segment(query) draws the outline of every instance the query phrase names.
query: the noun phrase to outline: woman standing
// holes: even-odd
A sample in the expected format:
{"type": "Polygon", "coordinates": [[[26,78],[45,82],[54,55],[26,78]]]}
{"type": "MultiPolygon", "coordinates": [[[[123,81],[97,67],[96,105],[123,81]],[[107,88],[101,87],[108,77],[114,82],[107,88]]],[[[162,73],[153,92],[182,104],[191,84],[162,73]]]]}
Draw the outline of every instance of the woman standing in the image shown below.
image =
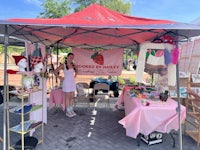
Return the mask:
{"type": "Polygon", "coordinates": [[[74,94],[75,94],[76,86],[75,79],[77,72],[77,70],[73,62],[74,56],[74,54],[73,53],[69,53],[66,58],[64,64],[61,64],[54,72],[55,76],[60,79],[61,82],[63,82],[62,85],[62,91],[63,91],[65,95],[66,105],[67,107],[66,112],[66,116],[71,117],[76,116],[76,114],[73,110],[74,94]],[[64,74],[64,78],[61,76],[59,76],[59,71],[62,70],[63,70],[64,74]]]}

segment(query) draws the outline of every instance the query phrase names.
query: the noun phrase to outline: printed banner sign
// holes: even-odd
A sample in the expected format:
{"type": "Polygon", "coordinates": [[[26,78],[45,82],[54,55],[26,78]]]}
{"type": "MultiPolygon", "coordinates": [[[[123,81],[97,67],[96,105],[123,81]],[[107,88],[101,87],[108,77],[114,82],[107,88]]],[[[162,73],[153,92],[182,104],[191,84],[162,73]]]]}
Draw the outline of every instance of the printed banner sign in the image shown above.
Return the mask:
{"type": "Polygon", "coordinates": [[[116,75],[121,75],[123,64],[122,66],[123,60],[123,49],[102,50],[100,51],[87,50],[83,49],[73,48],[73,52],[75,56],[74,55],[74,60],[78,70],[78,74],[81,75],[109,75],[114,76],[112,75],[118,76],[116,75]]]}

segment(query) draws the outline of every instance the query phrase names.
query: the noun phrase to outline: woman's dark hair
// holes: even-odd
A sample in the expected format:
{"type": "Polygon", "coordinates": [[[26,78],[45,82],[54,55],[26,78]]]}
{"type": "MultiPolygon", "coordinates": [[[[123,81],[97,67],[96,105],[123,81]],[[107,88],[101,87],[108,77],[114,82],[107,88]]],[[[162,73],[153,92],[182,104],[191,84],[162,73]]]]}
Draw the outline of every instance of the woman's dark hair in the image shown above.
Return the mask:
{"type": "MultiPolygon", "coordinates": [[[[66,61],[68,57],[68,56],[73,55],[75,54],[72,53],[68,53],[67,57],[65,59],[65,63],[67,71],[69,68],[67,64],[67,61],[66,61]]],[[[72,65],[76,73],[76,69],[74,63],[72,61],[72,65]]]]}
{"type": "Polygon", "coordinates": [[[72,53],[68,53],[67,57],[65,57],[65,64],[67,59],[70,55],[75,55],[72,53]]]}
{"type": "Polygon", "coordinates": [[[72,53],[68,53],[67,57],[71,55],[75,55],[72,53]]]}

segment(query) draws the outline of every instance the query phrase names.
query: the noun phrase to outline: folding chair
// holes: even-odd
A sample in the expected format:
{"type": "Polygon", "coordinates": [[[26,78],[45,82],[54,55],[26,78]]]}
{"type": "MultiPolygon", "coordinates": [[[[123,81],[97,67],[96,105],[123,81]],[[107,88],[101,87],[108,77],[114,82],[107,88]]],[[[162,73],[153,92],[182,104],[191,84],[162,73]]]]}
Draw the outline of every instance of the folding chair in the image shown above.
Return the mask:
{"type": "Polygon", "coordinates": [[[108,104],[107,105],[110,109],[110,105],[109,98],[110,94],[108,93],[110,93],[109,89],[110,89],[109,85],[105,83],[97,83],[94,85],[93,92],[93,96],[95,100],[99,99],[100,97],[100,101],[102,98],[106,103],[104,104],[108,104]]]}
{"type": "Polygon", "coordinates": [[[88,109],[90,106],[90,100],[89,87],[88,83],[84,82],[79,82],[77,83],[76,84],[76,94],[74,98],[74,106],[75,108],[77,104],[86,104],[88,109]]]}

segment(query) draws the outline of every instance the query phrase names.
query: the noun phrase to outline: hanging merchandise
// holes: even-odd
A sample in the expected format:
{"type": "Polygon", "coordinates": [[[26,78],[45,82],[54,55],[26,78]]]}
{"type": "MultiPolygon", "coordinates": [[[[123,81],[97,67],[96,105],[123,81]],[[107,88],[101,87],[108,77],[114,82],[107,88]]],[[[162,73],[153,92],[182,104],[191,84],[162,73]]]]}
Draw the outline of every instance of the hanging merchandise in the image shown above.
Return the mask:
{"type": "Polygon", "coordinates": [[[167,65],[171,63],[171,53],[166,49],[164,49],[164,53],[165,65],[167,65]]]}
{"type": "Polygon", "coordinates": [[[179,59],[179,50],[176,46],[172,51],[171,54],[172,64],[177,64],[179,59]]]}
{"type": "Polygon", "coordinates": [[[152,75],[155,74],[153,73],[160,74],[162,76],[167,74],[167,68],[165,66],[159,65],[161,66],[157,66],[151,65],[146,63],[145,66],[144,71],[152,75]]]}
{"type": "Polygon", "coordinates": [[[152,49],[148,49],[150,50],[147,50],[146,57],[147,61],[146,62],[144,71],[152,75],[154,73],[160,74],[162,75],[166,74],[167,70],[166,66],[165,68],[164,59],[164,55],[163,50],[152,49]]]}
{"type": "Polygon", "coordinates": [[[153,53],[150,53],[147,60],[147,64],[153,65],[156,66],[161,66],[159,65],[164,66],[165,65],[164,62],[164,55],[163,55],[159,57],[158,57],[154,55],[151,54],[153,53]]]}
{"type": "Polygon", "coordinates": [[[155,50],[155,56],[160,57],[163,55],[164,55],[164,53],[162,49],[158,50],[155,50]]]}
{"type": "Polygon", "coordinates": [[[149,49],[148,49],[146,53],[146,57],[145,60],[147,61],[150,54],[153,50],[149,49]]]}
{"type": "Polygon", "coordinates": [[[164,35],[159,38],[163,41],[163,43],[173,44],[171,45],[175,44],[174,41],[174,37],[170,35],[164,35]]]}
{"type": "Polygon", "coordinates": [[[38,56],[42,57],[42,55],[41,48],[38,47],[38,43],[35,43],[35,49],[32,54],[32,56],[38,56]]]}
{"type": "MultiPolygon", "coordinates": [[[[147,66],[148,63],[155,64],[156,58],[155,60],[156,56],[149,55],[148,59],[149,60],[145,61],[146,55],[147,50],[151,49],[162,50],[164,50],[167,47],[168,50],[171,51],[173,49],[174,45],[166,43],[156,43],[146,42],[140,45],[140,53],[138,58],[138,62],[136,70],[136,81],[142,83],[144,82],[144,74],[143,76],[144,71],[151,72],[151,73],[155,73],[156,72],[152,71],[153,67],[155,67],[155,66],[151,65],[147,66]]],[[[164,53],[160,58],[161,59],[160,62],[163,62],[158,65],[156,67],[157,72],[161,75],[167,75],[168,79],[168,85],[173,86],[175,86],[176,82],[176,78],[174,78],[176,75],[176,65],[171,63],[167,65],[165,65],[164,58],[164,53]],[[160,66],[160,68],[157,67],[160,66]]],[[[163,51],[163,53],[165,52],[163,51]]]]}
{"type": "Polygon", "coordinates": [[[161,57],[163,54],[163,50],[152,49],[148,49],[146,55],[146,61],[147,61],[150,54],[157,57],[161,57]]]}
{"type": "Polygon", "coordinates": [[[154,73],[161,74],[163,74],[161,75],[166,74],[166,68],[164,64],[163,50],[152,49],[148,49],[146,55],[146,60],[147,60],[146,62],[144,71],[152,75],[154,73]]]}
{"type": "MultiPolygon", "coordinates": [[[[46,52],[46,46],[39,43],[35,43],[33,44],[27,41],[26,40],[25,46],[26,44],[26,53],[28,57],[29,64],[28,67],[29,71],[30,71],[34,72],[33,77],[33,89],[37,89],[37,92],[34,92],[30,94],[29,99],[30,103],[33,103],[37,105],[41,105],[43,106],[42,109],[36,110],[38,111],[31,112],[30,117],[31,120],[42,121],[45,123],[47,123],[47,104],[46,99],[47,101],[46,83],[46,79],[44,76],[44,74],[46,70],[46,58],[45,60],[46,52]]],[[[32,135],[34,131],[31,131],[30,135],[32,135]]]]}

